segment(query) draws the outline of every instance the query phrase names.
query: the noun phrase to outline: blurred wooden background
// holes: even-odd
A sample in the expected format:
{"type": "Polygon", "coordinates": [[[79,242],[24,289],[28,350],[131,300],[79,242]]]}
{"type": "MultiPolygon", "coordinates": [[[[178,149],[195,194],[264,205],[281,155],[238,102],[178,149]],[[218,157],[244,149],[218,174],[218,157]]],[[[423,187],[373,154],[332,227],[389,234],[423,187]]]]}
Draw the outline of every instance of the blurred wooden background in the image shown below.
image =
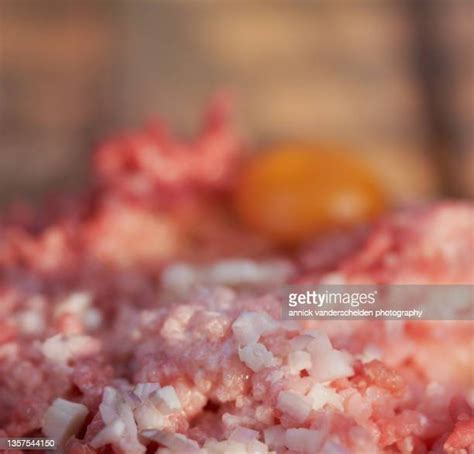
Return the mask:
{"type": "Polygon", "coordinates": [[[189,135],[196,129],[202,107],[215,90],[226,86],[236,92],[239,127],[253,144],[279,140],[305,140],[340,143],[369,156],[391,191],[402,201],[435,197],[442,191],[457,195],[473,196],[474,148],[474,99],[472,1],[464,0],[416,2],[392,0],[332,1],[253,0],[203,1],[157,0],[0,0],[0,205],[19,197],[36,198],[48,191],[79,187],[87,177],[87,159],[94,142],[120,127],[137,125],[159,112],[180,132],[189,135]],[[417,3],[425,3],[424,10],[417,9],[417,3]]]}

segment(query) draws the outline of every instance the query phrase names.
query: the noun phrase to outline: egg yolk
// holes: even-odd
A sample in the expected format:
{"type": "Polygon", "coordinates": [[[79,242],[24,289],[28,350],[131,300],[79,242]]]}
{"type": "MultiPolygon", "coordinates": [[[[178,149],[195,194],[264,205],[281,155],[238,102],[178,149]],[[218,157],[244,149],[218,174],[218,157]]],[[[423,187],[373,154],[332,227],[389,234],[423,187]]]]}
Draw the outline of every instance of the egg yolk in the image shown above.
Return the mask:
{"type": "Polygon", "coordinates": [[[245,163],[238,176],[234,194],[234,203],[237,214],[244,224],[253,229],[280,243],[294,244],[327,230],[338,227],[348,227],[355,224],[365,222],[376,216],[384,209],[385,198],[379,184],[367,164],[349,152],[320,149],[322,148],[285,146],[259,153],[245,163]]]}

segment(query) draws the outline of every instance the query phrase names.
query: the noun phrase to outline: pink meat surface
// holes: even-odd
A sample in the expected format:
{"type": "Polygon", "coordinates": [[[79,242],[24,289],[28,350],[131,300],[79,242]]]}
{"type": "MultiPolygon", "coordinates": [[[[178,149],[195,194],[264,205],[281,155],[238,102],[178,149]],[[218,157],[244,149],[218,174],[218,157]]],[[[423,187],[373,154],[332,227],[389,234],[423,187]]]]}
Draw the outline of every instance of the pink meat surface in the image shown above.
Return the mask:
{"type": "Polygon", "coordinates": [[[0,225],[0,436],[50,436],[59,439],[69,454],[278,453],[364,454],[369,453],[474,453],[473,323],[469,321],[281,321],[280,302],[273,291],[289,283],[445,284],[474,282],[474,205],[454,201],[398,212],[354,233],[338,233],[303,246],[299,254],[284,254],[228,217],[222,207],[238,157],[239,143],[227,121],[222,98],[210,110],[202,134],[193,143],[180,143],[159,125],[109,141],[99,149],[94,160],[97,183],[87,194],[55,201],[37,211],[15,208],[0,225]]]}

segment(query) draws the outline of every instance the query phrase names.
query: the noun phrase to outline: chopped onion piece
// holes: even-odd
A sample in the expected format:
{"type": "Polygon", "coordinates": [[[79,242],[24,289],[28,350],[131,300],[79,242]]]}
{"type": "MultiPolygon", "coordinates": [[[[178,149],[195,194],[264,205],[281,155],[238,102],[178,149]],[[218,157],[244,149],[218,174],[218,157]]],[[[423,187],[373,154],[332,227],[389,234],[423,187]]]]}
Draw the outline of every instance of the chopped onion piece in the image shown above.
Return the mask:
{"type": "Polygon", "coordinates": [[[132,410],[136,408],[141,405],[142,401],[133,391],[127,391],[122,394],[122,397],[126,405],[130,407],[132,410]]]}
{"type": "Polygon", "coordinates": [[[169,413],[181,410],[182,406],[178,396],[173,386],[165,386],[165,387],[158,389],[152,393],[151,393],[149,397],[150,399],[162,413],[169,413]]]}
{"type": "Polygon", "coordinates": [[[331,381],[336,379],[343,378],[353,375],[354,372],[350,363],[350,355],[342,351],[337,350],[333,348],[326,334],[315,330],[310,333],[314,338],[305,349],[311,354],[312,362],[312,367],[310,373],[315,380],[321,382],[331,381]]]}
{"type": "Polygon", "coordinates": [[[158,430],[143,430],[140,434],[144,437],[157,442],[170,449],[179,453],[193,454],[196,453],[196,454],[200,452],[199,444],[195,441],[186,437],[185,435],[179,433],[175,433],[158,430]]]}
{"type": "Polygon", "coordinates": [[[302,428],[298,428],[294,429],[289,429],[286,431],[285,442],[287,448],[293,451],[304,453],[313,454],[319,451],[324,441],[325,436],[320,432],[313,430],[302,428]]]}
{"type": "Polygon", "coordinates": [[[278,382],[283,379],[285,375],[283,371],[281,369],[278,369],[271,371],[268,375],[265,381],[270,382],[268,383],[274,384],[278,382]]]}
{"type": "Polygon", "coordinates": [[[132,407],[124,395],[113,387],[108,386],[104,388],[101,405],[99,407],[100,414],[106,426],[94,439],[94,447],[98,447],[108,443],[112,443],[117,445],[125,452],[134,452],[134,454],[140,454],[145,452],[145,448],[139,441],[137,427],[132,407]]]}
{"type": "Polygon", "coordinates": [[[43,422],[42,431],[46,436],[54,439],[61,446],[71,437],[77,434],[81,428],[85,420],[88,413],[87,407],[79,403],[72,402],[59,398],[58,397],[50,406],[45,413],[43,422]]]}
{"type": "Polygon", "coordinates": [[[126,429],[125,424],[122,420],[118,419],[113,422],[100,431],[92,440],[90,444],[94,448],[98,448],[107,444],[117,442],[124,434],[126,429]]]}
{"type": "Polygon", "coordinates": [[[288,355],[288,363],[290,370],[291,374],[299,374],[303,370],[311,370],[312,364],[311,359],[311,355],[307,352],[299,350],[292,352],[288,355]]]}
{"type": "Polygon", "coordinates": [[[271,449],[278,450],[285,447],[285,438],[286,430],[283,426],[279,425],[268,427],[268,428],[264,430],[264,440],[267,446],[271,449]]]}
{"type": "Polygon", "coordinates": [[[121,397],[117,390],[107,385],[104,389],[102,397],[102,401],[99,407],[99,410],[103,421],[107,424],[111,423],[119,417],[120,409],[119,410],[121,397]]]}
{"type": "Polygon", "coordinates": [[[218,441],[210,440],[205,443],[204,449],[206,454],[246,454],[248,453],[246,445],[232,440],[218,441]]]}
{"type": "Polygon", "coordinates": [[[151,401],[145,401],[134,410],[134,414],[137,425],[140,431],[150,429],[161,429],[164,427],[165,421],[163,414],[155,407],[151,401]]]}
{"type": "Polygon", "coordinates": [[[57,334],[45,340],[41,347],[42,354],[51,361],[65,365],[73,358],[98,353],[100,346],[99,342],[95,339],[89,336],[81,335],[71,335],[57,334]]]}
{"type": "Polygon", "coordinates": [[[303,336],[311,336],[312,340],[307,346],[307,350],[311,352],[314,350],[322,351],[320,350],[332,350],[333,348],[330,340],[328,336],[325,332],[315,329],[309,330],[304,333],[303,336]]]}
{"type": "Polygon", "coordinates": [[[255,372],[257,372],[267,367],[275,366],[275,359],[272,353],[268,351],[264,345],[260,343],[255,343],[244,346],[246,347],[239,349],[239,359],[246,364],[246,366],[255,372]]]}
{"type": "Polygon", "coordinates": [[[198,282],[198,272],[191,266],[184,263],[176,263],[166,267],[161,274],[161,280],[163,287],[176,292],[183,292],[188,290],[198,282]]]}
{"type": "Polygon", "coordinates": [[[292,391],[281,391],[278,396],[277,401],[277,408],[294,419],[298,422],[303,422],[308,416],[311,410],[311,405],[307,398],[303,396],[292,391]]]}
{"type": "Polygon", "coordinates": [[[312,406],[313,410],[318,410],[322,409],[325,405],[329,405],[343,412],[343,406],[342,397],[338,394],[333,389],[323,385],[319,383],[315,383],[307,395],[312,401],[312,406]]]}
{"type": "Polygon", "coordinates": [[[276,330],[279,325],[275,320],[266,313],[252,312],[243,312],[234,322],[232,326],[233,333],[240,345],[246,345],[257,342],[261,335],[270,333],[276,330]]]}
{"type": "Polygon", "coordinates": [[[137,384],[136,384],[133,390],[134,394],[138,396],[142,401],[146,399],[155,391],[161,388],[159,383],[139,383],[137,384]]]}
{"type": "Polygon", "coordinates": [[[304,334],[295,337],[290,340],[290,346],[293,351],[304,350],[306,350],[307,346],[314,340],[313,336],[312,336],[308,334],[304,334]]]}
{"type": "Polygon", "coordinates": [[[268,452],[268,447],[263,443],[257,440],[252,440],[247,446],[247,454],[267,454],[268,452]]]}
{"type": "Polygon", "coordinates": [[[321,454],[351,454],[349,450],[338,443],[335,442],[331,440],[328,440],[324,445],[321,450],[321,454]]]}
{"type": "Polygon", "coordinates": [[[315,352],[312,355],[312,368],[310,374],[317,381],[322,382],[326,382],[341,378],[350,377],[354,372],[350,364],[350,356],[344,352],[333,349],[331,350],[315,352]]]}
{"type": "Polygon", "coordinates": [[[247,444],[253,441],[258,439],[258,432],[254,430],[239,426],[239,427],[235,428],[231,434],[229,438],[229,440],[231,440],[245,444],[247,444]]]}

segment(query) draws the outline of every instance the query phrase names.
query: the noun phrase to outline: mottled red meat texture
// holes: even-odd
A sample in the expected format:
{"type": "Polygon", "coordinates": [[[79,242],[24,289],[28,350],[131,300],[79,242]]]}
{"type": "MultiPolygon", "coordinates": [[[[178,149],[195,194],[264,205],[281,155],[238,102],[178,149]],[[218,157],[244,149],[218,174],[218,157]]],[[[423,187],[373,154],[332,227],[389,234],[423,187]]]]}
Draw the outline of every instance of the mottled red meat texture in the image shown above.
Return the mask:
{"type": "Polygon", "coordinates": [[[112,381],[114,374],[114,368],[110,365],[104,365],[103,362],[96,358],[90,358],[78,362],[74,367],[72,374],[72,382],[79,392],[80,399],[82,403],[92,410],[96,410],[101,400],[102,391],[105,386],[112,381]]]}
{"type": "Polygon", "coordinates": [[[443,284],[470,283],[474,282],[474,240],[472,232],[474,221],[474,207],[470,203],[450,201],[440,203],[427,207],[409,209],[384,217],[373,225],[357,229],[344,235],[340,233],[328,236],[326,242],[318,241],[311,244],[301,253],[302,275],[298,277],[297,282],[308,283],[323,281],[332,284],[350,283],[385,284],[443,284]]]}
{"type": "Polygon", "coordinates": [[[228,119],[229,115],[229,97],[223,94],[215,98],[205,116],[202,132],[197,138],[186,143],[178,140],[170,134],[160,121],[146,128],[114,138],[104,143],[98,150],[94,157],[94,166],[99,180],[106,189],[139,198],[154,196],[160,197],[160,192],[170,192],[177,197],[183,192],[198,189],[218,189],[228,185],[230,173],[234,165],[240,145],[228,119]]]}
{"type": "Polygon", "coordinates": [[[34,270],[38,272],[43,272],[54,271],[63,266],[67,266],[74,261],[76,248],[73,244],[74,235],[70,235],[67,228],[60,225],[51,225],[38,234],[34,234],[25,229],[13,227],[5,228],[3,232],[0,226],[0,267],[11,267],[16,266],[34,270]]]}
{"type": "Polygon", "coordinates": [[[376,421],[381,433],[379,444],[384,447],[389,446],[401,441],[409,436],[422,437],[424,433],[424,416],[417,412],[409,410],[405,410],[392,418],[381,418],[376,421]]]}
{"type": "Polygon", "coordinates": [[[449,436],[445,443],[444,448],[447,453],[455,453],[462,452],[463,448],[467,452],[473,449],[474,445],[474,418],[464,421],[460,421],[456,423],[454,430],[449,436]]]}
{"type": "MultiPolygon", "coordinates": [[[[187,395],[186,399],[198,405],[204,405],[206,400],[199,399],[199,393],[203,393],[219,402],[227,402],[243,394],[248,387],[248,371],[238,359],[234,341],[229,338],[229,318],[222,315],[209,313],[197,307],[181,306],[170,311],[165,318],[155,324],[156,331],[136,348],[134,355],[135,382],[157,381],[166,384],[181,379],[193,381],[196,387],[196,397],[191,394],[187,395]]],[[[189,405],[188,412],[195,413],[194,406],[189,405]]]]}
{"type": "Polygon", "coordinates": [[[375,226],[365,245],[343,263],[340,269],[352,281],[362,281],[367,279],[377,283],[438,283],[474,283],[474,243],[472,227],[474,222],[474,209],[470,204],[452,202],[450,203],[441,203],[435,207],[406,211],[384,219],[375,226]]]}
{"type": "Polygon", "coordinates": [[[368,386],[374,385],[387,390],[394,395],[401,395],[405,389],[406,385],[402,376],[395,371],[389,368],[382,362],[378,360],[374,360],[367,363],[358,362],[354,367],[356,373],[351,382],[360,390],[365,390],[368,386]]]}

